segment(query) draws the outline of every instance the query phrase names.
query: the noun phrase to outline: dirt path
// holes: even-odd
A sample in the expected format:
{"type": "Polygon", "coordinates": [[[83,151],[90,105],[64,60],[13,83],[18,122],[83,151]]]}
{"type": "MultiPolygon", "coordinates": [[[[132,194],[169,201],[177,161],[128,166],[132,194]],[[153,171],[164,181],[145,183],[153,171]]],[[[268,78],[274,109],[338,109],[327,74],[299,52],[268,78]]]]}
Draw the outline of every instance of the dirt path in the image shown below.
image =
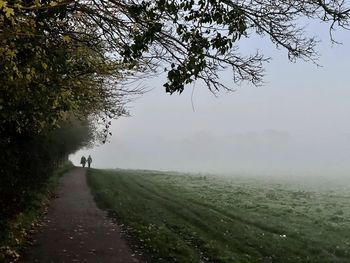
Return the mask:
{"type": "Polygon", "coordinates": [[[132,263],[141,262],[132,252],[121,235],[120,229],[107,217],[106,213],[98,208],[95,203],[86,182],[85,176],[86,170],[82,168],[76,168],[67,173],[61,180],[58,192],[58,198],[53,200],[50,206],[47,214],[43,220],[43,225],[33,237],[34,244],[23,262],[43,262],[48,263],[55,262],[83,262],[132,263]]]}

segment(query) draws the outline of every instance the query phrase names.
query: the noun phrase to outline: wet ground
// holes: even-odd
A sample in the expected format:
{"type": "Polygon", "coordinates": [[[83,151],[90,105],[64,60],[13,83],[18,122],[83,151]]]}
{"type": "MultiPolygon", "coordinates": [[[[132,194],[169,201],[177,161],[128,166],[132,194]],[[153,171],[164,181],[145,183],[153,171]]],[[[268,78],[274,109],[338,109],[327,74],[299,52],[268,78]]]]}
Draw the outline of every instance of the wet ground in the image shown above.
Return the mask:
{"type": "Polygon", "coordinates": [[[107,217],[106,213],[98,208],[95,203],[86,182],[86,169],[80,168],[75,168],[62,177],[60,183],[58,191],[58,197],[52,201],[47,213],[42,221],[42,225],[33,236],[33,245],[29,250],[23,262],[77,262],[140,263],[141,261],[132,251],[123,237],[120,228],[107,217]]]}

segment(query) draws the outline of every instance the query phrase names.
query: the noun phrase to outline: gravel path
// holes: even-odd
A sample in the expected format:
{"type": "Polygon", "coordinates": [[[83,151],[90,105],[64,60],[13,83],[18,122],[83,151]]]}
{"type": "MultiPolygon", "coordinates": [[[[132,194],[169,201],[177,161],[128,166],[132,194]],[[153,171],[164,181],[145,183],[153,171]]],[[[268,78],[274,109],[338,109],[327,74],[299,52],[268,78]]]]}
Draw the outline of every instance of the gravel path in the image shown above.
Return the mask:
{"type": "Polygon", "coordinates": [[[58,191],[58,198],[53,200],[42,223],[43,225],[33,237],[34,243],[23,262],[43,262],[47,263],[56,262],[82,262],[131,263],[139,263],[142,261],[136,258],[121,235],[120,228],[107,217],[106,213],[98,208],[95,203],[86,182],[86,169],[80,168],[75,168],[62,177],[58,191]]]}

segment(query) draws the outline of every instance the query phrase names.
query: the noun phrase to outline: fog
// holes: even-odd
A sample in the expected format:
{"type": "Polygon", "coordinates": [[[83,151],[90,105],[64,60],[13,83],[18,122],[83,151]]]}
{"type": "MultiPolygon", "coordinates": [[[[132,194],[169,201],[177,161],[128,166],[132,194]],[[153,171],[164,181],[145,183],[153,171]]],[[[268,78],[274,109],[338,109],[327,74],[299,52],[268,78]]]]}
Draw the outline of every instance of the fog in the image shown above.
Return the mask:
{"type": "Polygon", "coordinates": [[[347,174],[350,170],[350,124],[349,120],[350,106],[349,68],[350,54],[350,34],[346,32],[334,35],[343,45],[331,45],[327,31],[316,27],[317,33],[323,40],[318,49],[321,54],[319,62],[323,67],[301,61],[290,63],[287,58],[286,52],[276,49],[261,38],[253,38],[243,42],[242,50],[247,53],[257,48],[274,59],[266,65],[265,84],[261,87],[254,87],[248,83],[238,86],[231,84],[229,74],[222,73],[222,81],[235,88],[235,92],[219,92],[216,97],[199,81],[195,86],[188,86],[180,96],[166,94],[163,86],[164,76],[146,80],[143,84],[151,90],[129,105],[131,116],[113,121],[112,130],[113,135],[109,143],[81,150],[69,157],[78,166],[81,155],[92,155],[94,168],[122,168],[168,170],[177,171],[221,173],[286,174],[347,174]]]}

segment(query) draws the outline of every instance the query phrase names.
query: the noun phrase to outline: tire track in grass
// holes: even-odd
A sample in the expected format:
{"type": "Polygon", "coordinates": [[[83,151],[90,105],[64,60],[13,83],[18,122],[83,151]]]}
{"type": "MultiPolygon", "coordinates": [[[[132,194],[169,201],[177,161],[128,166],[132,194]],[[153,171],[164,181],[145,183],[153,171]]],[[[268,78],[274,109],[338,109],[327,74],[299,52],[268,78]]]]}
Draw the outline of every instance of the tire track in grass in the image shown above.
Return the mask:
{"type": "MultiPolygon", "coordinates": [[[[217,217],[228,219],[233,222],[237,221],[245,225],[247,225],[252,226],[266,232],[277,235],[280,235],[281,233],[273,228],[265,225],[260,224],[256,222],[250,221],[226,211],[220,209],[211,204],[207,203],[200,202],[193,199],[187,199],[184,201],[188,201],[192,203],[205,209],[209,209],[216,214],[221,215],[217,217]]],[[[141,184],[133,179],[135,183],[155,196],[156,196],[168,202],[177,203],[179,206],[183,206],[183,202],[179,201],[177,201],[174,199],[163,195],[156,191],[146,187],[146,186],[141,184]]],[[[193,212],[197,217],[202,215],[198,213],[193,212]]]]}
{"type": "MultiPolygon", "coordinates": [[[[221,209],[213,205],[206,202],[202,202],[190,198],[186,200],[205,209],[209,209],[213,212],[218,214],[218,218],[222,218],[230,220],[232,222],[237,223],[237,221],[241,223],[243,227],[248,226],[258,229],[266,234],[270,234],[279,237],[283,235],[287,235],[289,240],[293,240],[294,246],[298,246],[301,251],[306,249],[312,254],[323,254],[332,255],[335,260],[348,260],[347,256],[337,255],[334,254],[333,248],[326,247],[320,242],[316,242],[312,240],[301,238],[293,233],[288,231],[288,229],[284,231],[279,231],[271,226],[267,225],[241,217],[228,211],[221,209]]],[[[156,190],[152,190],[144,186],[147,190],[160,197],[171,202],[177,202],[177,201],[161,194],[156,190]]],[[[148,180],[142,176],[137,176],[145,182],[146,180],[150,186],[153,186],[154,181],[148,180]]],[[[259,246],[255,246],[255,249],[259,250],[264,255],[264,251],[259,246]]],[[[227,241],[227,239],[223,239],[222,236],[217,236],[223,241],[227,241]]],[[[192,211],[200,217],[201,215],[192,211]]],[[[215,230],[212,230],[212,234],[216,232],[215,230]]],[[[171,196],[176,196],[176,193],[171,196]]],[[[239,250],[243,252],[243,250],[239,250]]]]}
{"type": "MultiPolygon", "coordinates": [[[[233,222],[234,221],[239,221],[240,223],[254,227],[266,232],[277,235],[284,234],[279,231],[273,227],[256,222],[252,221],[229,212],[221,209],[209,203],[205,202],[201,202],[197,200],[191,199],[193,198],[189,198],[185,200],[188,201],[192,203],[202,207],[206,209],[208,209],[208,208],[214,212],[224,217],[229,219],[233,222]]],[[[176,202],[175,200],[165,196],[161,194],[155,190],[152,190],[144,186],[142,186],[150,192],[170,202],[176,202]]],[[[152,185],[151,181],[149,184],[152,185]]]]}
{"type": "MultiPolygon", "coordinates": [[[[274,235],[279,237],[282,233],[272,227],[256,222],[248,220],[233,214],[227,211],[222,210],[210,204],[201,202],[192,199],[188,199],[185,201],[190,201],[191,203],[201,207],[205,209],[209,209],[215,214],[217,214],[217,218],[225,219],[235,223],[239,222],[242,226],[242,228],[249,226],[257,229],[266,234],[274,235]]],[[[188,216],[185,216],[185,213],[175,213],[177,216],[182,218],[186,222],[191,221],[202,230],[210,230],[211,236],[215,236],[218,241],[219,238],[222,243],[229,241],[231,241],[221,235],[217,235],[217,230],[210,228],[208,229],[207,225],[201,223],[200,218],[195,221],[191,220],[188,216]]],[[[183,202],[179,202],[172,198],[165,196],[158,191],[145,186],[145,184],[142,184],[134,178],[131,179],[142,188],[150,193],[151,195],[156,196],[166,202],[172,203],[176,203],[179,205],[183,205],[183,202]]],[[[301,249],[306,245],[310,251],[315,248],[307,246],[309,241],[310,240],[306,240],[291,236],[287,232],[289,240],[293,240],[294,245],[295,245],[301,249]]],[[[249,244],[249,247],[254,249],[256,253],[257,250],[261,256],[268,256],[265,249],[258,244],[249,244]]],[[[150,181],[145,179],[141,176],[135,175],[144,182],[148,181],[149,186],[154,187],[154,181],[150,181]]],[[[239,245],[235,249],[237,252],[244,253],[248,251],[244,249],[240,249],[239,245]]],[[[196,213],[194,210],[190,211],[198,217],[203,217],[200,213],[196,213]]],[[[239,238],[238,240],[244,243],[246,240],[239,238]]],[[[332,253],[326,249],[326,250],[323,249],[327,254],[332,253]]],[[[245,235],[238,235],[238,237],[241,237],[245,235]]],[[[294,252],[298,254],[298,250],[294,252]]],[[[175,197],[177,196],[173,195],[175,197]]]]}
{"type": "MultiPolygon", "coordinates": [[[[196,213],[195,217],[191,217],[187,214],[193,214],[192,208],[188,208],[184,211],[183,203],[172,200],[174,199],[163,198],[162,196],[146,187],[136,179],[128,176],[128,180],[131,178],[133,186],[137,186],[139,188],[131,190],[138,195],[142,195],[142,197],[151,200],[151,202],[155,203],[157,207],[162,207],[166,210],[169,215],[164,218],[173,218],[180,219],[182,222],[171,223],[163,221],[159,223],[166,225],[167,228],[174,232],[179,237],[179,230],[178,226],[185,225],[189,228],[197,230],[197,232],[202,232],[203,236],[208,236],[209,233],[209,241],[214,236],[218,242],[222,237],[216,229],[210,228],[210,232],[209,229],[208,224],[202,223],[204,222],[202,214],[196,213]],[[200,218],[197,218],[199,214],[200,218]]],[[[199,238],[199,236],[193,238],[193,232],[195,231],[190,231],[181,231],[188,233],[188,236],[192,236],[192,240],[195,239],[199,239],[195,244],[198,248],[191,248],[199,252],[199,257],[200,255],[204,261],[208,260],[202,257],[208,253],[205,252],[209,249],[203,246],[206,242],[205,240],[199,238]]],[[[237,249],[240,246],[234,246],[239,254],[244,253],[244,251],[237,249]]],[[[211,225],[215,226],[217,222],[213,222],[211,225]]],[[[224,239],[223,242],[227,242],[230,240],[224,239]]],[[[219,247],[225,246],[225,244],[220,244],[219,247]]],[[[211,258],[208,256],[204,256],[206,258],[211,258]]],[[[187,243],[188,243],[188,239],[185,238],[187,243]]],[[[184,238],[183,234],[180,238],[184,238]]],[[[222,262],[217,260],[216,260],[216,262],[222,262]]],[[[136,177],[140,178],[139,176],[136,177]]]]}
{"type": "MultiPolygon", "coordinates": [[[[307,246],[306,242],[312,241],[291,236],[287,231],[289,241],[285,243],[287,239],[279,239],[280,232],[271,226],[265,225],[260,222],[253,221],[225,210],[212,204],[194,199],[194,197],[186,198],[180,195],[181,191],[174,190],[171,184],[167,187],[167,182],[160,181],[147,175],[141,175],[136,172],[122,171],[108,173],[109,184],[115,185],[116,189],[120,189],[119,194],[127,196],[127,204],[133,206],[136,218],[138,213],[148,207],[152,212],[145,212],[145,218],[141,218],[143,223],[155,222],[163,226],[175,236],[184,242],[202,258],[202,251],[208,251],[208,257],[204,256],[208,261],[221,262],[253,262],[241,257],[248,252],[251,256],[251,260],[257,260],[261,262],[292,262],[331,262],[347,262],[345,257],[336,257],[332,251],[323,257],[319,253],[322,246],[308,247],[310,254],[306,254],[305,248],[301,246],[307,246]],[[272,242],[278,242],[275,244],[255,237],[262,232],[272,237],[272,242]],[[231,236],[225,236],[223,230],[232,227],[231,236]],[[229,260],[238,257],[243,260],[229,260]],[[274,256],[274,248],[279,251],[274,256]],[[288,259],[284,256],[288,250],[288,259]],[[231,248],[224,248],[229,243],[231,248]],[[216,252],[225,254],[220,256],[216,252]],[[214,238],[215,242],[209,242],[214,238]],[[221,218],[225,222],[220,222],[221,218]],[[267,247],[272,244],[272,248],[267,247]]],[[[114,210],[123,209],[123,206],[113,206],[114,210]]],[[[113,198],[119,198],[117,193],[113,198]]]]}
{"type": "Polygon", "coordinates": [[[157,205],[163,207],[170,215],[166,216],[166,218],[175,218],[183,220],[182,224],[175,223],[168,220],[163,219],[161,223],[165,225],[172,232],[188,244],[192,250],[196,251],[197,255],[201,260],[201,262],[209,262],[209,256],[205,250],[203,246],[204,241],[197,238],[198,240],[197,242],[193,242],[194,240],[193,235],[190,231],[186,231],[184,227],[180,227],[179,225],[187,225],[187,227],[193,228],[193,224],[201,228],[208,229],[208,227],[201,219],[197,218],[199,216],[191,217],[185,215],[189,214],[190,210],[184,207],[182,203],[171,199],[164,198],[156,192],[146,187],[136,179],[129,177],[133,182],[134,185],[140,189],[145,190],[144,192],[136,191],[140,196],[140,194],[144,197],[148,197],[149,200],[157,205]],[[190,227],[187,223],[191,222],[190,227]]]}
{"type": "MultiPolygon", "coordinates": [[[[141,188],[145,190],[162,202],[163,206],[167,209],[173,214],[182,219],[185,224],[191,223],[190,227],[198,230],[199,229],[202,234],[209,237],[208,240],[214,238],[219,243],[221,243],[216,246],[220,247],[224,247],[228,242],[232,243],[233,242],[237,244],[231,248],[239,254],[246,254],[248,250],[241,248],[240,243],[246,241],[242,238],[234,238],[237,237],[243,237],[244,235],[240,234],[235,236],[230,239],[226,236],[222,235],[223,232],[219,232],[216,226],[218,222],[230,221],[234,223],[238,223],[236,221],[230,218],[223,214],[216,211],[211,211],[216,215],[214,220],[208,225],[203,223],[203,219],[205,216],[202,210],[207,210],[207,207],[199,203],[196,205],[200,204],[200,212],[192,210],[194,209],[198,209],[199,207],[190,207],[188,202],[185,206],[189,207],[185,213],[181,212],[175,212],[174,208],[170,205],[164,205],[170,203],[175,204],[179,207],[184,207],[184,203],[175,200],[175,199],[164,196],[157,191],[149,188],[142,184],[134,178],[131,179],[141,188]],[[189,217],[189,214],[194,214],[196,218],[189,217]],[[214,227],[209,227],[211,225],[214,227]],[[227,219],[229,220],[222,220],[227,219]]],[[[242,231],[245,227],[245,222],[237,221],[241,226],[237,227],[242,231]]],[[[256,254],[258,246],[251,248],[249,253],[256,254]]],[[[265,256],[263,252],[262,254],[260,250],[257,256],[261,257],[265,256]]],[[[208,248],[204,247],[202,248],[204,251],[208,248]]],[[[153,187],[154,184],[148,183],[153,187]]],[[[160,204],[160,202],[158,201],[155,203],[160,204]]],[[[142,176],[136,176],[140,178],[142,176]]],[[[145,182],[142,177],[143,182],[145,182]]]]}

